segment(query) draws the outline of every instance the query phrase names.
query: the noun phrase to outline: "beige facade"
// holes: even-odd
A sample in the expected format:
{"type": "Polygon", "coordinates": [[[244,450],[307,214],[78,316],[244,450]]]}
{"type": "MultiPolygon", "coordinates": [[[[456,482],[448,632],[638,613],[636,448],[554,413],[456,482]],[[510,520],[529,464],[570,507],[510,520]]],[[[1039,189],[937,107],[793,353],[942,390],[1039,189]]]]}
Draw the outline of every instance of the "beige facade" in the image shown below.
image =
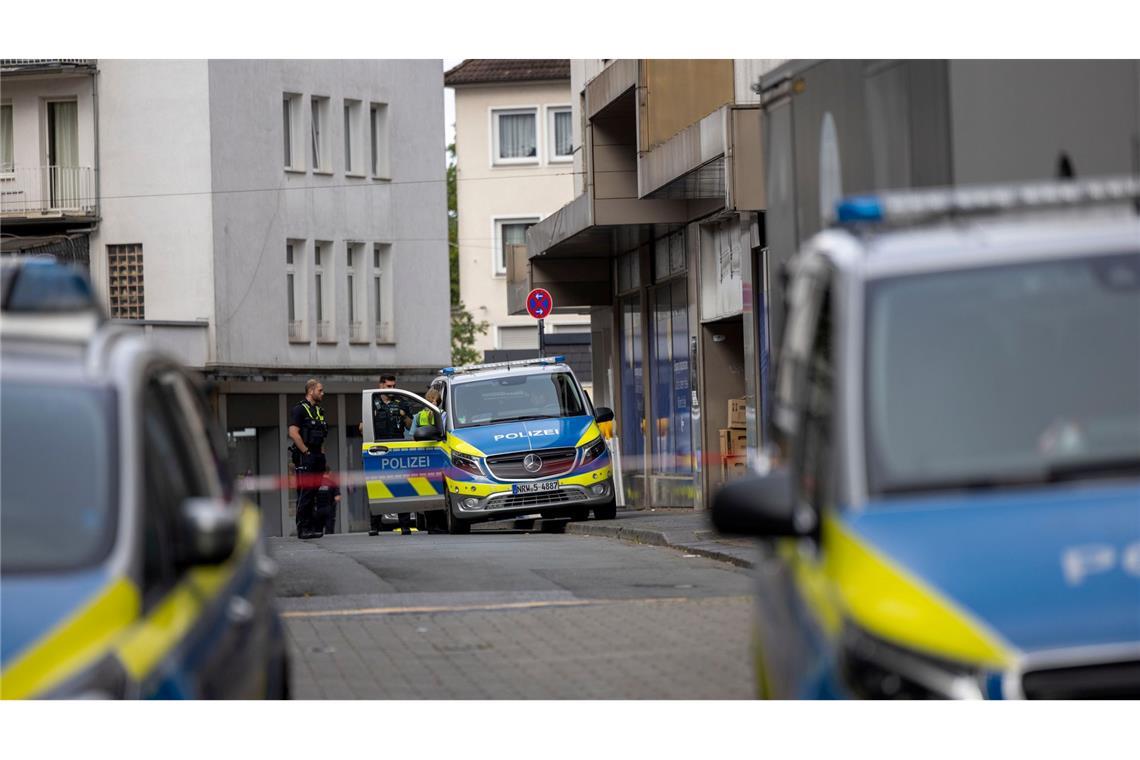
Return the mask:
{"type": "MultiPolygon", "coordinates": [[[[519,226],[544,219],[573,198],[575,162],[571,156],[558,156],[555,147],[554,112],[572,107],[569,80],[554,82],[510,82],[457,86],[455,95],[459,256],[461,300],[477,321],[488,321],[490,329],[476,340],[476,350],[537,347],[536,321],[527,315],[509,315],[507,305],[507,283],[503,243],[525,242],[512,236],[523,231],[519,226]],[[536,144],[533,158],[500,158],[497,143],[499,120],[502,114],[535,114],[536,144]]],[[[545,321],[548,332],[589,331],[589,315],[557,315],[545,321]]]]}

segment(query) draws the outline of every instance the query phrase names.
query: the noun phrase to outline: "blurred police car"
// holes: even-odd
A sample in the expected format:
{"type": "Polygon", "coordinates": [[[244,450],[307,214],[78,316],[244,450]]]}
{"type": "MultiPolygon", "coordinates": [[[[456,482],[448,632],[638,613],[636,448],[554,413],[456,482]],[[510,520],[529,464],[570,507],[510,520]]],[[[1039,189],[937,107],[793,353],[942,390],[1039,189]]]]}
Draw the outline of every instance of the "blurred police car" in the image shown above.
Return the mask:
{"type": "Polygon", "coordinates": [[[775,426],[788,466],[725,488],[716,497],[712,519],[723,532],[769,537],[760,566],[757,668],[760,692],[770,697],[1134,698],[1140,696],[1140,209],[1140,181],[1124,179],[893,193],[850,199],[838,205],[839,226],[816,235],[793,262],[788,318],[777,380],[775,426]]]}
{"type": "Polygon", "coordinates": [[[0,646],[2,650],[0,693],[4,698],[55,697],[255,698],[288,696],[288,673],[281,622],[275,610],[272,582],[276,567],[265,551],[256,508],[237,499],[223,460],[225,449],[194,379],[172,359],[103,320],[84,274],[50,260],[5,261],[0,289],[0,436],[0,646]]]}

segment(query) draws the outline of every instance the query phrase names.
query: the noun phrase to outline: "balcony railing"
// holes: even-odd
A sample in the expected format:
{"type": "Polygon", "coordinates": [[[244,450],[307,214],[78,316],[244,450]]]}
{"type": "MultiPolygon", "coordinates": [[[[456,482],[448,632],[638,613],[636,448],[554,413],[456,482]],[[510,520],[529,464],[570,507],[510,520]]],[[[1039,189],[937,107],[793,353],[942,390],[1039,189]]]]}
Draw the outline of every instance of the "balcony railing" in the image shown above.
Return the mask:
{"type": "Polygon", "coordinates": [[[94,70],[97,64],[97,59],[0,59],[0,71],[6,74],[31,73],[46,71],[61,71],[80,68],[94,70]]]}
{"type": "Polygon", "coordinates": [[[394,338],[392,334],[391,326],[390,322],[385,321],[375,323],[375,339],[377,343],[390,343],[394,342],[394,338]]]}
{"type": "Polygon", "coordinates": [[[288,322],[288,330],[289,340],[292,342],[307,342],[303,321],[297,320],[288,322]]]}
{"type": "Polygon", "coordinates": [[[317,323],[317,338],[318,342],[327,343],[333,343],[337,342],[333,323],[326,321],[322,321],[317,323]]]}
{"type": "Polygon", "coordinates": [[[69,213],[80,215],[94,215],[97,210],[95,171],[92,167],[71,167],[57,166],[23,167],[18,166],[5,171],[0,171],[0,212],[7,216],[20,216],[69,213]]]}
{"type": "Polygon", "coordinates": [[[349,341],[355,343],[364,342],[367,340],[364,334],[364,323],[357,321],[349,323],[349,341]]]}

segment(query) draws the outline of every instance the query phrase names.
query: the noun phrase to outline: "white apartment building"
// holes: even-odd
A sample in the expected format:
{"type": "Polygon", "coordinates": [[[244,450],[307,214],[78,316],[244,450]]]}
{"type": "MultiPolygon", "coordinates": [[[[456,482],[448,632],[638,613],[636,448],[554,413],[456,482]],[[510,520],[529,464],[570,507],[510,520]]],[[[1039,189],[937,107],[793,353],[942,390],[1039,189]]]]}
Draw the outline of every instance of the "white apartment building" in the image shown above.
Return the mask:
{"type": "MultiPolygon", "coordinates": [[[[570,60],[468,59],[446,72],[444,84],[455,89],[455,119],[460,288],[461,300],[477,321],[486,321],[491,326],[485,335],[478,336],[475,348],[481,352],[494,349],[534,349],[538,347],[537,322],[526,314],[510,315],[507,306],[507,246],[526,244],[526,230],[574,198],[574,153],[577,148],[571,115],[570,60]]],[[[547,334],[589,333],[589,315],[557,313],[546,321],[547,334]]]]}
{"type": "MultiPolygon", "coordinates": [[[[287,415],[310,376],[323,380],[330,436],[325,448],[332,469],[360,469],[360,393],[383,372],[395,373],[403,387],[419,391],[450,358],[442,61],[434,60],[291,61],[287,60],[101,60],[60,67],[57,62],[4,62],[3,118],[13,121],[15,179],[25,166],[78,166],[29,172],[51,183],[49,208],[26,214],[38,235],[53,218],[87,225],[90,273],[111,317],[143,331],[207,377],[240,473],[263,477],[287,473],[287,415]],[[89,209],[69,197],[94,198],[89,209]],[[75,129],[59,127],[61,119],[78,121],[75,129]]],[[[291,493],[283,489],[258,493],[268,532],[287,535],[293,530],[291,493]]],[[[361,488],[348,490],[337,529],[367,529],[367,505],[361,488]]],[[[9,199],[5,194],[5,233],[10,232],[9,199]]]]}

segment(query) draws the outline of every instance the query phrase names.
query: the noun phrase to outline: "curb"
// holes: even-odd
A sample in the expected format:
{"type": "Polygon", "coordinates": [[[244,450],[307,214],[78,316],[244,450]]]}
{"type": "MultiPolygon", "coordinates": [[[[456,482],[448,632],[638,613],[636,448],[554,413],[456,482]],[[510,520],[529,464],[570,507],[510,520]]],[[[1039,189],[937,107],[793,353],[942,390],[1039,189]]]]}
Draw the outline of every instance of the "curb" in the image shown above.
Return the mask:
{"type": "Polygon", "coordinates": [[[707,558],[732,564],[739,567],[751,569],[755,565],[754,561],[722,548],[709,545],[718,543],[707,535],[711,531],[699,531],[694,536],[698,544],[670,539],[664,531],[621,526],[610,522],[575,522],[567,526],[566,533],[571,534],[611,538],[633,543],[671,548],[707,558]]]}

